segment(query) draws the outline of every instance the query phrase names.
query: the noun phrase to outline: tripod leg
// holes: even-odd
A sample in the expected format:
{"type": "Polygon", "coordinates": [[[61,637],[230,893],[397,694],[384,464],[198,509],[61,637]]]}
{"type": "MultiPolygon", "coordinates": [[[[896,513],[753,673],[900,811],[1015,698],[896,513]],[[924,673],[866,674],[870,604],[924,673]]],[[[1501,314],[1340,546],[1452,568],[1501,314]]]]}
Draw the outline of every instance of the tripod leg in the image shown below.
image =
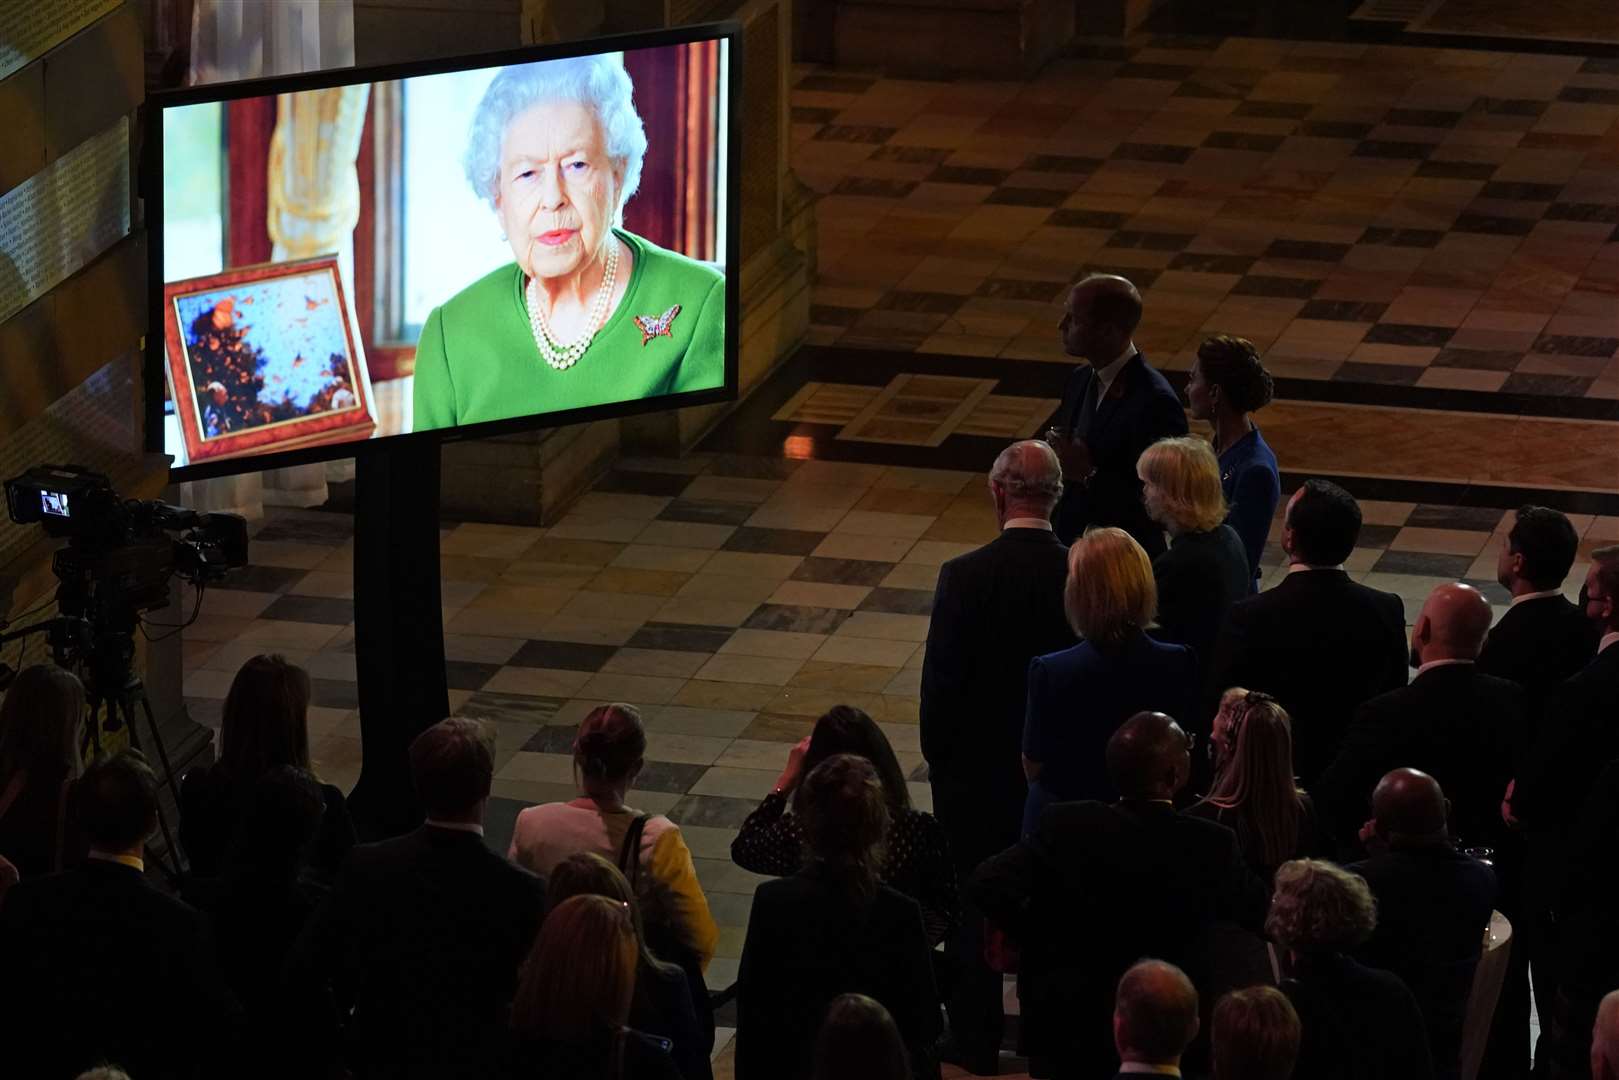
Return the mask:
{"type": "MultiPolygon", "coordinates": [[[[134,697],[139,699],[162,769],[162,776],[178,805],[179,787],[148,699],[142,691],[121,699],[131,746],[139,750],[138,729],[134,712],[134,697]]],[[[160,801],[158,807],[158,817],[161,833],[168,851],[168,860],[160,864],[172,886],[177,888],[183,880],[181,856],[160,801]]]]}

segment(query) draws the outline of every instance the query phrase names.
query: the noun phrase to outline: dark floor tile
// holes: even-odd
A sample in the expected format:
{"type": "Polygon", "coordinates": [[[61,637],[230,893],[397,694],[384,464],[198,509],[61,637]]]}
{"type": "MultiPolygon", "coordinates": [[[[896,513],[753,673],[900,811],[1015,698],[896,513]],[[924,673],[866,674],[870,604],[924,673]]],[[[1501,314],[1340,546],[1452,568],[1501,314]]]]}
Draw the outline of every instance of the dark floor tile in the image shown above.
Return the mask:
{"type": "Polygon", "coordinates": [[[1242,150],[1269,153],[1275,151],[1287,138],[1283,135],[1242,132],[1214,131],[1202,143],[1203,148],[1242,150]]]}
{"type": "Polygon", "coordinates": [[[865,313],[864,309],[842,307],[827,305],[812,305],[810,309],[810,321],[812,325],[853,326],[865,313]]]}
{"type": "Polygon", "coordinates": [[[1181,251],[1195,239],[1195,234],[1171,233],[1137,230],[1122,230],[1114,233],[1105,246],[1111,248],[1120,248],[1159,251],[1181,251]]]}
{"type": "Polygon", "coordinates": [[[1425,161],[1437,148],[1437,144],[1405,141],[1362,139],[1354,150],[1354,156],[1381,159],[1425,161]]]}
{"type": "Polygon", "coordinates": [[[486,802],[483,823],[483,841],[486,848],[501,858],[506,858],[514,835],[518,815],[531,805],[523,800],[509,799],[492,795],[486,802]]]}
{"type": "Polygon", "coordinates": [[[919,313],[950,315],[955,313],[965,301],[965,297],[953,294],[924,291],[895,290],[886,294],[877,305],[878,309],[919,313]]]}
{"type": "Polygon", "coordinates": [[[1126,142],[1118,145],[1110,156],[1111,160],[1126,160],[1173,164],[1184,164],[1191,156],[1194,151],[1191,147],[1155,144],[1126,142]]]}
{"type": "Polygon", "coordinates": [[[1415,527],[1437,528],[1492,533],[1503,518],[1503,510],[1493,507],[1458,506],[1443,504],[1419,504],[1413,508],[1405,524],[1415,527]]]}
{"type": "Polygon", "coordinates": [[[826,534],[814,531],[741,526],[737,528],[722,546],[722,550],[730,551],[804,556],[809,554],[826,539],[826,534]]]}
{"type": "Polygon", "coordinates": [[[894,568],[894,563],[819,557],[806,557],[791,576],[791,580],[850,585],[878,586],[894,568]]]}
{"type": "Polygon", "coordinates": [[[597,672],[617,651],[617,646],[546,640],[528,640],[507,663],[511,666],[593,672],[597,672]]]}
{"type": "Polygon", "coordinates": [[[1467,213],[1458,216],[1450,231],[1512,236],[1525,236],[1532,232],[1536,223],[1535,219],[1467,213]]]}
{"type": "Polygon", "coordinates": [[[941,164],[926,177],[928,182],[994,186],[1003,183],[1010,174],[1007,170],[941,164]]]}
{"type": "Polygon", "coordinates": [[[1425,127],[1446,128],[1454,126],[1464,113],[1453,111],[1425,109],[1396,108],[1389,111],[1384,118],[1384,124],[1394,126],[1425,127]]]}
{"type": "Polygon", "coordinates": [[[757,801],[745,799],[706,795],[685,795],[666,815],[678,825],[738,829],[758,805],[757,801]]]}
{"type": "Polygon", "coordinates": [[[495,722],[519,723],[531,725],[544,725],[554,718],[558,710],[565,702],[565,698],[522,695],[487,691],[480,691],[473,694],[458,710],[458,715],[471,719],[495,722]]]}
{"type": "Polygon", "coordinates": [[[1315,107],[1311,104],[1287,102],[1248,100],[1243,102],[1233,111],[1233,115],[1248,117],[1278,119],[1303,119],[1315,107]]]}
{"type": "Polygon", "coordinates": [[[716,891],[705,894],[711,916],[720,927],[736,927],[745,926],[750,920],[753,896],[737,893],[725,893],[716,891]]]}
{"type": "Polygon", "coordinates": [[[1548,220],[1572,221],[1614,224],[1619,224],[1619,204],[1603,203],[1565,203],[1553,203],[1544,216],[1548,220]]]}
{"type": "Polygon", "coordinates": [[[1069,192],[1057,189],[1042,188],[999,187],[984,200],[987,205],[1001,205],[1040,208],[1056,208],[1068,197],[1069,192]]]}
{"type": "Polygon", "coordinates": [[[1275,240],[1266,248],[1265,257],[1273,259],[1309,260],[1335,263],[1341,261],[1350,249],[1352,245],[1283,238],[1275,240]]]}
{"type": "Polygon", "coordinates": [[[975,295],[982,297],[1018,300],[1048,303],[1062,295],[1067,287],[1066,282],[1049,282],[1018,279],[989,278],[980,284],[975,295]]]}
{"type": "Polygon", "coordinates": [[[1250,86],[1241,86],[1212,79],[1194,79],[1185,80],[1175,91],[1172,96],[1190,98],[1220,100],[1242,100],[1250,86]]]}
{"type": "Polygon", "coordinates": [[[1433,347],[1444,347],[1455,333],[1454,328],[1390,323],[1379,323],[1370,328],[1363,340],[1367,343],[1433,347]]]}
{"type": "Polygon", "coordinates": [[[1251,256],[1182,252],[1171,260],[1169,269],[1200,273],[1231,274],[1241,275],[1247,273],[1256,259],[1251,256]]]}
{"type": "Polygon", "coordinates": [[[711,653],[716,653],[734,634],[734,628],[727,628],[680,624],[648,623],[635,632],[627,645],[632,648],[711,653]]]}
{"type": "Polygon", "coordinates": [[[1304,319],[1355,322],[1376,322],[1389,305],[1383,303],[1340,300],[1316,300],[1308,301],[1300,311],[1298,317],[1304,319]]]}
{"type": "Polygon", "coordinates": [[[1420,178],[1488,181],[1494,174],[1498,166],[1487,163],[1430,160],[1423,163],[1417,170],[1415,175],[1420,178]]]}
{"type": "Polygon", "coordinates": [[[760,479],[786,479],[794,474],[803,463],[800,459],[775,456],[761,456],[753,454],[722,454],[713,461],[706,471],[708,475],[760,479]]]}
{"type": "Polygon", "coordinates": [[[1111,76],[1117,79],[1141,79],[1179,82],[1193,75],[1197,69],[1189,66],[1164,64],[1132,62],[1121,64],[1111,76]]]}
{"type": "Polygon", "coordinates": [[[1612,105],[1619,105],[1619,89],[1589,87],[1567,86],[1559,91],[1558,100],[1563,102],[1587,104],[1612,105]]]}
{"type": "Polygon", "coordinates": [[[1307,137],[1362,140],[1368,135],[1375,125],[1355,122],[1335,121],[1314,121],[1304,123],[1297,134],[1307,137]]]}
{"type": "Polygon", "coordinates": [[[1619,75],[1619,57],[1588,57],[1579,69],[1579,74],[1590,74],[1619,75]]]}
{"type": "Polygon", "coordinates": [[[521,749],[526,752],[572,755],[573,751],[573,743],[579,729],[574,725],[544,725],[535,729],[534,733],[526,740],[521,749]]]}
{"type": "Polygon", "coordinates": [[[1127,61],[1138,51],[1129,45],[1083,39],[1072,42],[1063,49],[1063,55],[1078,59],[1120,62],[1127,61]]]}
{"type": "Polygon", "coordinates": [[[263,619],[273,619],[331,625],[346,625],[354,621],[354,600],[348,599],[294,595],[279,596],[258,616],[263,619]]]}
{"type": "Polygon", "coordinates": [[[354,536],[354,519],[350,514],[323,513],[287,520],[275,520],[267,523],[250,540],[250,552],[252,542],[288,542],[340,546],[354,536]]]}
{"type": "Polygon", "coordinates": [[[500,670],[503,665],[462,661],[450,660],[445,663],[448,688],[452,690],[478,691],[500,670]]]}
{"type": "Polygon", "coordinates": [[[873,152],[868,160],[912,164],[941,164],[956,152],[952,149],[898,145],[884,145],[873,152]]]}
{"type": "Polygon", "coordinates": [[[220,588],[246,591],[275,593],[284,591],[308,574],[309,570],[248,564],[230,571],[224,580],[219,583],[220,588]]]}
{"type": "Polygon", "coordinates": [[[1479,194],[1482,198],[1534,201],[1554,201],[1562,189],[1562,185],[1513,181],[1492,181],[1484,185],[1479,194]]]}
{"type": "Polygon", "coordinates": [[[1341,381],[1398,386],[1414,386],[1426,368],[1415,366],[1344,361],[1333,374],[1334,381],[1341,381]]]}
{"type": "Polygon", "coordinates": [[[917,182],[913,181],[879,177],[845,176],[833,187],[833,194],[874,197],[897,199],[904,197],[917,187],[917,182]]]}
{"type": "Polygon", "coordinates": [[[1129,214],[1115,212],[1070,208],[1058,208],[1047,218],[1045,224],[1051,226],[1069,228],[1118,229],[1130,219],[1129,214]]]}
{"type": "Polygon", "coordinates": [[[1363,548],[1387,548],[1399,531],[1401,526],[1389,525],[1363,525],[1358,535],[1355,546],[1363,548]]]}
{"type": "Polygon", "coordinates": [[[1372,567],[1373,572],[1417,575],[1458,579],[1469,569],[1474,561],[1473,556],[1390,550],[1385,552],[1372,567]]]}
{"type": "Polygon", "coordinates": [[[1303,299],[1309,299],[1323,285],[1321,280],[1307,278],[1275,277],[1250,275],[1242,278],[1231,290],[1233,295],[1240,295],[1303,299]]]}
{"type": "Polygon", "coordinates": [[[358,683],[348,680],[315,678],[310,680],[311,684],[310,704],[316,707],[349,710],[359,708],[358,683]]]}
{"type": "Polygon", "coordinates": [[[1578,336],[1572,335],[1542,335],[1536,341],[1532,351],[1542,353],[1591,357],[1610,357],[1619,351],[1619,338],[1578,336]]]}
{"type": "Polygon", "coordinates": [[[797,605],[761,604],[742,625],[746,629],[829,634],[852,614],[846,610],[797,605]]]}
{"type": "Polygon", "coordinates": [[[1515,373],[1508,376],[1500,391],[1504,393],[1520,393],[1550,396],[1583,397],[1593,382],[1592,378],[1551,374],[1515,373]]]}
{"type": "Polygon", "coordinates": [[[647,758],[634,782],[635,789],[683,795],[708,771],[708,766],[691,764],[661,762],[647,758]]]}
{"type": "Polygon", "coordinates": [[[824,124],[832,122],[843,110],[839,108],[824,108],[797,106],[793,106],[790,111],[790,119],[793,124],[824,124]]]}
{"type": "Polygon", "coordinates": [[[1045,154],[1036,154],[1027,158],[1023,165],[1024,170],[1031,171],[1072,174],[1095,172],[1104,162],[1099,158],[1045,154]]]}
{"type": "Polygon", "coordinates": [[[1464,583],[1470,585],[1481,592],[1487,601],[1493,605],[1508,605],[1512,598],[1511,593],[1496,581],[1491,580],[1467,578],[1463,579],[1464,583]]]}
{"type": "Polygon", "coordinates": [[[1357,243],[1368,245],[1380,245],[1404,247],[1431,248],[1436,247],[1445,236],[1444,231],[1372,226],[1366,229],[1357,243]]]}
{"type": "Polygon", "coordinates": [[[795,84],[793,89],[808,91],[859,94],[869,90],[878,80],[873,77],[851,75],[818,73],[809,75],[795,84]]]}
{"type": "Polygon", "coordinates": [[[674,499],[658,516],[658,520],[727,525],[739,525],[751,517],[756,508],[745,504],[700,500],[674,499]]]}
{"type": "Polygon", "coordinates": [[[1513,371],[1523,358],[1524,353],[1515,351],[1464,349],[1447,347],[1442,349],[1430,365],[1436,367],[1499,371],[1513,371]]]}
{"type": "Polygon", "coordinates": [[[897,132],[897,128],[868,125],[829,125],[819,130],[812,138],[816,141],[828,141],[850,143],[879,145],[885,142],[897,132]]]}
{"type": "Polygon", "coordinates": [[[1475,100],[1472,110],[1492,115],[1503,115],[1535,118],[1541,115],[1549,103],[1544,100],[1482,97],[1475,100]]]}
{"type": "Polygon", "coordinates": [[[682,474],[625,470],[613,470],[594,485],[592,490],[602,492],[637,494],[653,496],[676,496],[689,485],[692,477],[682,474]]]}
{"type": "Polygon", "coordinates": [[[927,616],[932,614],[934,593],[930,590],[897,589],[880,587],[873,589],[861,603],[857,610],[864,611],[927,616]]]}

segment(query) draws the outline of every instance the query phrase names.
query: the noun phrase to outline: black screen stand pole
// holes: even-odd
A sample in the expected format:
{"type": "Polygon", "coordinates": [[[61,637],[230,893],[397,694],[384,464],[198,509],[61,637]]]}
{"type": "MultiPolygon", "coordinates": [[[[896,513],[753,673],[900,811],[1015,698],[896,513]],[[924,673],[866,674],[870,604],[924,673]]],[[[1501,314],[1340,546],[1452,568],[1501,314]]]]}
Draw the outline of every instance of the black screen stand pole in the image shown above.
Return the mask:
{"type": "Polygon", "coordinates": [[[441,597],[439,526],[440,448],[436,441],[408,439],[389,446],[363,446],[356,459],[354,579],[355,642],[363,760],[361,774],[350,797],[350,807],[362,840],[378,839],[409,832],[423,820],[409,772],[408,748],[414,736],[449,715],[441,597]]]}

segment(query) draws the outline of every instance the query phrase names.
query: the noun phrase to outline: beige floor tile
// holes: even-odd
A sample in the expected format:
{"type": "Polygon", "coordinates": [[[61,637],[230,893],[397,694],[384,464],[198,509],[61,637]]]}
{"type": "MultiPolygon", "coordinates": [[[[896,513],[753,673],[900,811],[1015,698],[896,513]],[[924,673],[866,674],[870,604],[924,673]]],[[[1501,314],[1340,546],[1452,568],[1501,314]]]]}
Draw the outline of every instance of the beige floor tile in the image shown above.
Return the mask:
{"type": "Polygon", "coordinates": [[[890,696],[920,698],[921,669],[905,668],[882,690],[884,694],[890,696]]]}
{"type": "Polygon", "coordinates": [[[540,805],[545,803],[569,801],[577,795],[577,791],[571,779],[565,783],[504,779],[497,776],[492,785],[491,794],[497,797],[509,799],[533,805],[540,805]]]}
{"type": "MultiPolygon", "coordinates": [[[[756,715],[752,709],[706,708],[672,704],[658,708],[648,723],[648,728],[675,734],[685,734],[728,739],[736,737],[746,729],[756,715]]],[[[733,684],[713,684],[730,688],[733,684]]]]}
{"type": "Polygon", "coordinates": [[[832,533],[812,552],[815,557],[864,560],[884,562],[897,562],[904,558],[914,545],[910,539],[891,537],[877,537],[838,533],[832,533]]]}
{"type": "Polygon", "coordinates": [[[554,534],[546,536],[544,544],[530,550],[529,557],[533,561],[568,563],[586,566],[603,567],[613,562],[627,548],[625,543],[598,540],[557,538],[554,534]]]}
{"type": "Polygon", "coordinates": [[[735,655],[803,660],[813,654],[827,639],[827,635],[821,634],[747,629],[738,629],[719,651],[721,655],[735,655]]]}
{"type": "Polygon", "coordinates": [[[888,588],[931,590],[936,587],[939,575],[939,568],[933,565],[900,563],[882,581],[882,586],[888,588]]]}
{"type": "Polygon", "coordinates": [[[790,686],[814,689],[845,690],[879,694],[902,669],[867,662],[855,663],[811,659],[805,663],[789,682],[790,686]]]}
{"type": "Polygon", "coordinates": [[[251,561],[257,565],[296,569],[314,569],[332,554],[332,548],[327,545],[286,542],[268,542],[253,540],[250,547],[251,561]]]}
{"type": "Polygon", "coordinates": [[[789,686],[785,688],[778,688],[776,693],[763,708],[767,712],[789,716],[819,717],[836,705],[845,704],[862,709],[875,718],[887,712],[881,694],[800,686],[789,686]]]}
{"type": "Polygon", "coordinates": [[[1390,550],[1477,556],[1484,548],[1489,538],[1489,533],[1458,530],[1405,526],[1398,532],[1390,545],[1390,550]]]}
{"type": "Polygon", "coordinates": [[[739,830],[735,829],[700,826],[681,826],[681,834],[688,848],[695,858],[730,859],[730,848],[737,835],[739,830]]]}
{"type": "Polygon", "coordinates": [[[590,492],[580,497],[570,510],[570,516],[604,518],[639,519],[645,521],[653,519],[665,509],[672,500],[667,496],[656,496],[622,493],[590,492]]]}
{"type": "Polygon", "coordinates": [[[488,558],[516,559],[526,553],[546,534],[546,530],[535,527],[510,526],[479,523],[464,523],[457,526],[441,540],[441,552],[447,554],[488,558]]]}
{"type": "Polygon", "coordinates": [[[905,563],[936,568],[943,563],[957,556],[974,550],[981,545],[976,543],[924,540],[917,543],[906,555],[903,560],[905,563]]]}
{"type": "Polygon", "coordinates": [[[761,553],[732,551],[720,551],[715,553],[703,567],[704,573],[744,577],[759,577],[782,581],[791,575],[802,564],[802,557],[761,553]]]}
{"type": "Polygon", "coordinates": [[[756,604],[765,602],[779,586],[777,579],[771,576],[741,576],[703,572],[695,574],[682,586],[677,595],[686,598],[752,602],[756,604]]]}
{"type": "Polygon", "coordinates": [[[472,609],[493,609],[527,613],[537,615],[549,615],[562,610],[578,593],[574,590],[544,586],[493,584],[481,591],[467,606],[472,609]]]}
{"type": "Polygon", "coordinates": [[[582,588],[600,573],[596,567],[572,563],[537,561],[515,561],[506,566],[492,585],[508,585],[535,586],[571,590],[582,588]]]}
{"type": "MultiPolygon", "coordinates": [[[[228,617],[244,619],[256,619],[272,603],[277,599],[279,594],[274,593],[238,590],[227,588],[206,590],[203,606],[208,617],[228,617]]],[[[301,595],[329,595],[323,592],[308,592],[301,595]]],[[[195,593],[189,593],[189,599],[194,601],[195,593]]]]}
{"type": "Polygon", "coordinates": [[[670,704],[701,709],[757,711],[766,707],[781,692],[778,686],[721,682],[692,679],[685,684],[675,696],[670,704]]]}
{"type": "MultiPolygon", "coordinates": [[[[1404,525],[1415,507],[1414,503],[1371,500],[1360,500],[1359,504],[1362,512],[1363,523],[1371,525],[1404,525]]],[[[1278,507],[1279,516],[1285,509],[1285,502],[1278,507]]]]}
{"type": "Polygon", "coordinates": [[[575,513],[566,516],[553,525],[548,534],[549,540],[584,540],[614,542],[629,542],[635,540],[647,527],[647,518],[609,517],[588,516],[575,513]]]}
{"type": "Polygon", "coordinates": [[[580,694],[592,673],[555,669],[516,667],[501,668],[482,688],[491,692],[542,697],[570,697],[580,694]]]}
{"type": "Polygon", "coordinates": [[[684,678],[650,676],[602,672],[591,677],[576,694],[582,697],[595,697],[602,701],[625,701],[661,704],[670,702],[685,683],[684,678]]]}
{"type": "MultiPolygon", "coordinates": [[[[715,766],[765,771],[772,773],[759,793],[769,790],[769,781],[787,764],[788,748],[777,740],[758,740],[742,737],[732,741],[716,760],[715,766]]],[[[756,793],[750,797],[760,797],[756,793]]]]}
{"type": "Polygon", "coordinates": [[[645,621],[652,619],[668,600],[662,596],[649,596],[604,592],[600,593],[581,591],[573,595],[561,609],[561,614],[589,617],[610,617],[616,619],[645,621]]]}
{"type": "Polygon", "coordinates": [[[880,537],[892,537],[913,540],[918,539],[934,522],[934,517],[930,515],[891,513],[876,511],[852,510],[835,526],[838,533],[880,537]]]}
{"type": "Polygon", "coordinates": [[[751,656],[730,653],[715,655],[696,673],[696,678],[713,681],[765,685],[785,685],[803,663],[801,659],[751,656]]]}
{"type": "Polygon", "coordinates": [[[717,550],[735,531],[735,526],[673,521],[654,521],[647,524],[633,539],[637,545],[646,545],[717,550]]]}
{"type": "Polygon", "coordinates": [[[732,740],[723,738],[650,730],[647,735],[647,760],[684,764],[712,765],[732,740]]]}
{"type": "Polygon", "coordinates": [[[870,594],[871,588],[867,586],[842,585],[814,582],[793,581],[789,580],[781,583],[768,599],[773,604],[806,606],[853,610],[870,594]]]}
{"type": "Polygon", "coordinates": [[[686,573],[618,567],[610,567],[601,571],[588,585],[589,590],[600,593],[620,593],[667,597],[676,595],[692,575],[686,573]]]}
{"type": "Polygon", "coordinates": [[[535,638],[541,635],[545,628],[556,616],[527,611],[468,607],[444,619],[446,632],[451,634],[491,637],[535,638]]]}
{"type": "Polygon", "coordinates": [[[496,774],[496,780],[573,786],[573,759],[571,755],[519,752],[496,774]]]}
{"type": "Polygon", "coordinates": [[[759,605],[749,601],[720,600],[695,597],[675,597],[660,607],[651,621],[702,625],[740,627],[759,605]]]}
{"type": "Polygon", "coordinates": [[[642,625],[640,621],[590,617],[563,613],[543,618],[537,630],[524,636],[536,639],[596,644],[625,645],[642,625]]]}
{"type": "Polygon", "coordinates": [[[644,649],[625,647],[610,657],[601,670],[605,672],[679,678],[686,679],[694,675],[707,659],[707,654],[667,650],[644,649]]]}
{"type": "Polygon", "coordinates": [[[261,647],[261,651],[278,651],[282,649],[312,651],[328,646],[344,629],[339,626],[278,620],[257,620],[234,639],[241,642],[251,642],[261,647]]]}
{"type": "Polygon", "coordinates": [[[832,530],[847,513],[846,508],[837,506],[794,505],[770,505],[766,504],[750,516],[746,523],[749,527],[784,529],[821,532],[832,530]]]}
{"type": "MultiPolygon", "coordinates": [[[[769,793],[780,769],[761,769],[729,766],[717,763],[701,776],[690,789],[691,794],[721,796],[735,798],[758,799],[769,793]]],[[[785,754],[780,752],[784,744],[774,743],[770,745],[778,750],[778,756],[785,760],[785,754]]],[[[727,759],[723,754],[719,761],[723,762],[727,759]]]]}
{"type": "Polygon", "coordinates": [[[648,571],[658,571],[689,574],[698,571],[709,556],[705,550],[686,547],[670,547],[647,544],[631,544],[623,549],[612,561],[611,566],[648,571]]]}
{"type": "MultiPolygon", "coordinates": [[[[909,635],[916,633],[915,625],[884,623],[872,624],[864,620],[857,630],[845,635],[840,632],[829,639],[810,659],[824,663],[842,663],[901,668],[918,649],[917,640],[910,637],[900,640],[879,639],[879,635],[902,633],[909,635]]],[[[876,613],[857,613],[850,621],[863,615],[876,613]]],[[[892,616],[898,619],[917,618],[909,616],[892,616]]],[[[920,631],[925,639],[926,631],[925,624],[920,631]]]]}

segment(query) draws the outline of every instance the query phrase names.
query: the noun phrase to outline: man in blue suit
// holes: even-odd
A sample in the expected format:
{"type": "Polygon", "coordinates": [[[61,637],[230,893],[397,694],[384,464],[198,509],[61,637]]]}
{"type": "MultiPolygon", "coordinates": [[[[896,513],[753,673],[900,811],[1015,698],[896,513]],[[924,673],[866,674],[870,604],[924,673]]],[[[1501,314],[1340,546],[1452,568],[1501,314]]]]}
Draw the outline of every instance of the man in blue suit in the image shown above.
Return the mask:
{"type": "Polygon", "coordinates": [[[1159,372],[1149,366],[1131,338],[1143,314],[1140,293],[1130,281],[1117,275],[1090,275],[1071,289],[1060,328],[1066,353],[1084,361],[1073,371],[1046,437],[1060,458],[1066,487],[1053,519],[1058,538],[1067,545],[1091,526],[1117,526],[1130,533],[1152,558],[1166,549],[1162,530],[1146,514],[1135,466],[1142,452],[1158,439],[1188,434],[1188,425],[1179,397],[1159,372]]]}

